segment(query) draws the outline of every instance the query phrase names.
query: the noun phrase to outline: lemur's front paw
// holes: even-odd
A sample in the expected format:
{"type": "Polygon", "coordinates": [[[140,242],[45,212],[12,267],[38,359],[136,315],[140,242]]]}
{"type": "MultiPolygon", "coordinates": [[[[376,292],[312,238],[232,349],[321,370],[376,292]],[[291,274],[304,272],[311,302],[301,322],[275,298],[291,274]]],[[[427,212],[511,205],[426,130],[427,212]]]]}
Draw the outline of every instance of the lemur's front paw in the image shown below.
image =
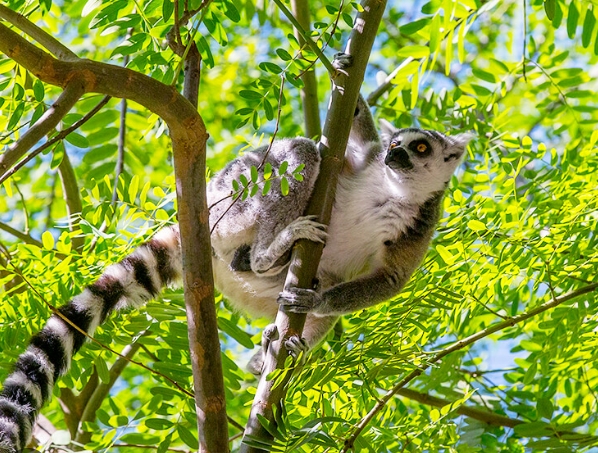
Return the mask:
{"type": "Polygon", "coordinates": [[[277,302],[291,312],[296,313],[307,313],[312,311],[321,304],[321,294],[317,291],[312,289],[297,288],[293,287],[287,290],[283,290],[279,295],[277,302]]]}
{"type": "Polygon", "coordinates": [[[303,216],[296,219],[287,227],[291,232],[294,240],[301,239],[306,239],[324,244],[328,235],[326,231],[327,226],[316,221],[317,216],[313,215],[308,216],[303,216]]]}
{"type": "Polygon", "coordinates": [[[285,347],[290,355],[296,360],[303,352],[303,356],[310,349],[305,339],[296,335],[292,335],[292,336],[288,338],[285,342],[285,347]]]}
{"type": "Polygon", "coordinates": [[[348,68],[352,66],[353,62],[353,56],[342,52],[338,52],[340,53],[335,54],[332,64],[335,69],[339,70],[343,70],[348,68]]]}

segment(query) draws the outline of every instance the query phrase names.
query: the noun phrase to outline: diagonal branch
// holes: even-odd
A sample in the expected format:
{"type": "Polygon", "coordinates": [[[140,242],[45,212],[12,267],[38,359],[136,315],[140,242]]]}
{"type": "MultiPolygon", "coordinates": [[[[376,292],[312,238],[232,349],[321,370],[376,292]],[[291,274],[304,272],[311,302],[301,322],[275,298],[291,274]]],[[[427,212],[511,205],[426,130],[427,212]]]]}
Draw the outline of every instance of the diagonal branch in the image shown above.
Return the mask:
{"type": "MultiPolygon", "coordinates": [[[[478,408],[461,405],[454,410],[455,414],[465,416],[493,426],[512,428],[527,423],[525,421],[508,417],[478,408]]],[[[397,391],[397,395],[410,399],[429,406],[441,408],[452,404],[455,402],[409,389],[404,388],[397,391]]],[[[554,437],[573,436],[576,441],[582,440],[587,441],[598,442],[598,438],[588,434],[565,430],[560,430],[557,424],[554,428],[554,437]]],[[[547,435],[542,431],[539,437],[544,437],[547,435]]]]}
{"type": "Polygon", "coordinates": [[[2,222],[0,222],[0,230],[2,230],[21,240],[25,243],[34,245],[39,247],[43,247],[42,243],[38,240],[25,233],[22,232],[15,229],[9,225],[2,222]]]}
{"type": "MultiPolygon", "coordinates": [[[[63,195],[67,206],[69,230],[73,233],[79,229],[79,218],[82,211],[82,203],[75,173],[67,153],[65,151],[61,162],[58,168],[63,190],[63,195]]],[[[79,236],[73,236],[72,239],[73,248],[76,252],[80,252],[84,244],[83,238],[79,236]]]]}
{"type": "Polygon", "coordinates": [[[54,55],[56,57],[63,60],[78,60],[78,56],[68,48],[53,37],[41,29],[30,21],[24,16],[14,11],[3,5],[0,5],[0,18],[6,20],[38,42],[54,55]]]}
{"type": "Polygon", "coordinates": [[[507,319],[459,341],[437,353],[428,361],[424,364],[411,372],[396,384],[383,396],[354,429],[352,433],[345,441],[345,445],[342,451],[347,452],[352,448],[356,439],[365,428],[381,410],[385,407],[389,400],[407,385],[424,372],[432,365],[438,362],[451,353],[464,348],[492,334],[513,326],[546,311],[578,297],[598,290],[598,283],[594,283],[554,299],[524,313],[507,319]]]}
{"type": "MultiPolygon", "coordinates": [[[[362,11],[356,19],[354,28],[349,38],[345,53],[353,56],[353,63],[346,73],[339,74],[333,81],[332,97],[319,148],[322,159],[319,173],[306,214],[316,215],[319,221],[325,224],[329,224],[334,198],[335,188],[343,163],[353,117],[365,71],[381,18],[387,2],[378,0],[363,0],[362,11]]],[[[252,437],[266,442],[273,438],[260,421],[261,416],[269,423],[275,423],[273,407],[279,404],[284,398],[291,373],[286,373],[275,385],[273,380],[268,381],[268,374],[283,367],[288,354],[284,345],[288,338],[294,335],[301,336],[306,317],[306,314],[286,313],[281,305],[275,322],[280,336],[278,340],[271,342],[266,355],[261,377],[245,432],[244,441],[252,437]]],[[[299,240],[294,247],[285,287],[312,288],[318,265],[324,245],[306,240],[299,240]]],[[[240,450],[244,453],[254,453],[262,450],[243,443],[240,450]]]]}

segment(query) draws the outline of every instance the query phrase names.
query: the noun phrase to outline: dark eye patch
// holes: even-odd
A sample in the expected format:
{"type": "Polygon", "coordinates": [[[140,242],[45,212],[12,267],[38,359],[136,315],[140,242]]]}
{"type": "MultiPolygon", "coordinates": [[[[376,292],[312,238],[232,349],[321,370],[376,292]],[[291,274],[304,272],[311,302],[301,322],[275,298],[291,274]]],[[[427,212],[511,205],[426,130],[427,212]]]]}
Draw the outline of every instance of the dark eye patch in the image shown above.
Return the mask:
{"type": "Polygon", "coordinates": [[[429,143],[426,139],[419,139],[413,141],[409,144],[409,148],[413,153],[414,155],[424,157],[430,155],[432,151],[432,149],[429,143]]]}

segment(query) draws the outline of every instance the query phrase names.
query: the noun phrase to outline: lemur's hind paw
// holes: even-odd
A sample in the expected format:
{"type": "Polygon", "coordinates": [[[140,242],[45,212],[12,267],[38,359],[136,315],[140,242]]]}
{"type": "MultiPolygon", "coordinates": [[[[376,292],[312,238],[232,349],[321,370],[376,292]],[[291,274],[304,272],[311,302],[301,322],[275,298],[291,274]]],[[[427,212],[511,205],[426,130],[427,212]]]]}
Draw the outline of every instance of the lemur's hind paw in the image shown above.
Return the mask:
{"type": "Polygon", "coordinates": [[[309,347],[306,340],[296,335],[293,335],[287,339],[285,343],[285,347],[291,356],[296,360],[300,357],[302,353],[305,354],[309,349],[309,347]]]}
{"type": "Polygon", "coordinates": [[[276,324],[272,323],[265,327],[262,333],[261,347],[259,349],[251,358],[247,365],[247,370],[254,375],[259,377],[262,373],[266,355],[271,342],[277,340],[279,337],[279,333],[276,324]]]}
{"type": "Polygon", "coordinates": [[[327,225],[316,222],[317,216],[312,215],[308,216],[299,217],[286,227],[295,239],[306,239],[325,244],[328,235],[326,231],[327,225]]]}

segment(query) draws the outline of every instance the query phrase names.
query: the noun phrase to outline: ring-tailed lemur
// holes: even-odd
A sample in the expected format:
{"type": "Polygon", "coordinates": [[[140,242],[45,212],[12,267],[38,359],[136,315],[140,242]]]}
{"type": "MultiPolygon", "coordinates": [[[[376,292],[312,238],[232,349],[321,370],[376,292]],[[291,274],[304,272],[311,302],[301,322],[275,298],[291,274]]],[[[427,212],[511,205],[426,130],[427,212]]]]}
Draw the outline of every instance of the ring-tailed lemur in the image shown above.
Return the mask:
{"type": "MultiPolygon", "coordinates": [[[[212,234],[213,262],[216,286],[234,306],[252,316],[274,318],[278,308],[277,300],[293,310],[308,312],[303,334],[307,345],[315,345],[336,322],[338,316],[371,306],[395,296],[402,288],[424,256],[438,219],[443,194],[469,140],[468,135],[446,136],[437,132],[418,129],[397,129],[383,120],[381,139],[366,102],[360,97],[352,125],[344,169],[339,181],[330,224],[327,229],[313,218],[302,216],[318,173],[320,159],[316,145],[310,140],[303,138],[281,140],[274,143],[265,159],[276,171],[284,160],[293,168],[305,163],[302,182],[290,179],[289,195],[283,197],[280,188],[274,188],[264,197],[258,196],[236,201],[227,213],[228,204],[216,202],[230,195],[232,182],[242,174],[249,176],[251,166],[259,166],[265,156],[265,147],[248,152],[230,163],[209,182],[210,225],[216,225],[212,234]],[[320,290],[292,290],[281,295],[291,247],[300,237],[326,243],[318,271],[320,290]]],[[[29,441],[38,411],[50,397],[56,380],[68,370],[71,358],[82,346],[86,338],[57,315],[52,315],[43,329],[33,337],[27,350],[19,357],[0,394],[0,453],[21,451],[29,441]]],[[[154,238],[117,264],[111,265],[100,278],[58,310],[90,336],[114,309],[139,306],[159,294],[161,288],[180,279],[182,273],[178,225],[158,232],[154,238]]]]}

